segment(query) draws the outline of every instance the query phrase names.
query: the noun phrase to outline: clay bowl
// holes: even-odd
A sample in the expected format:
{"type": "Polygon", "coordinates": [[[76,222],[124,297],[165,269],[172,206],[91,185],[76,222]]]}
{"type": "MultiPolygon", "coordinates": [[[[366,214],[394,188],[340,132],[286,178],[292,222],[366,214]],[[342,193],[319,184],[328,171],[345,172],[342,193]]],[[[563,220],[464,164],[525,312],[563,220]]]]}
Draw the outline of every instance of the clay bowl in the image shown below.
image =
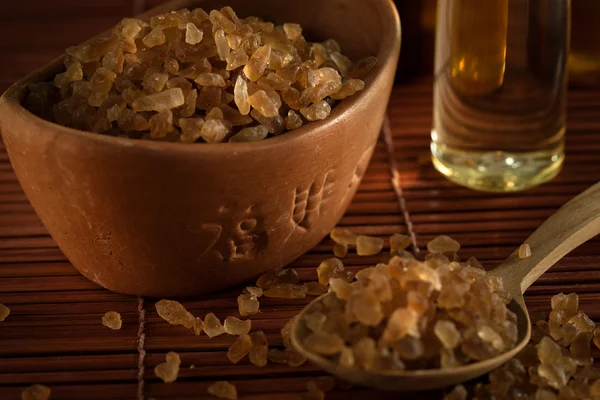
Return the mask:
{"type": "MultiPolygon", "coordinates": [[[[392,85],[400,47],[400,29],[399,18],[391,0],[289,0],[231,0],[226,3],[243,16],[256,15],[276,23],[299,22],[309,39],[335,38],[340,42],[345,53],[354,59],[376,54],[379,62],[366,80],[366,89],[336,106],[328,119],[313,123],[277,137],[254,143],[189,144],[143,141],[101,135],[63,127],[36,117],[20,105],[27,94],[27,83],[47,80],[62,69],[62,59],[58,60],[14,84],[0,99],[0,129],[15,172],[34,209],[64,254],[81,273],[101,286],[117,292],[146,296],[177,297],[206,293],[239,284],[272,269],[286,265],[318,243],[334,226],[349,205],[372,154],[384,116],[392,85]]],[[[165,4],[150,11],[146,16],[184,7],[218,8],[224,5],[223,1],[197,1],[185,0],[165,4]]]]}

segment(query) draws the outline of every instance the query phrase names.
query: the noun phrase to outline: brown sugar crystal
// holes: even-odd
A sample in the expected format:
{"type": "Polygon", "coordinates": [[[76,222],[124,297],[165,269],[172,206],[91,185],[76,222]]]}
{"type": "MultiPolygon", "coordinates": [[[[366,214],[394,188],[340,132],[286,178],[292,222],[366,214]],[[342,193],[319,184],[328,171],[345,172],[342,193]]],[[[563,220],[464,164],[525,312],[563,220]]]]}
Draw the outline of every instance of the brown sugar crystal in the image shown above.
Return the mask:
{"type": "Polygon", "coordinates": [[[336,227],[330,233],[330,237],[335,243],[352,246],[356,246],[358,236],[348,229],[336,227]]]}
{"type": "Polygon", "coordinates": [[[228,359],[234,364],[238,362],[243,358],[249,353],[252,346],[252,341],[249,335],[242,333],[234,343],[229,347],[227,354],[228,359]]]}
{"type": "Polygon", "coordinates": [[[442,235],[437,237],[432,240],[427,244],[427,248],[430,253],[437,253],[454,252],[454,253],[458,252],[460,248],[460,244],[456,241],[448,236],[442,235]]]}
{"type": "Polygon", "coordinates": [[[68,49],[64,61],[65,69],[48,82],[30,84],[25,104],[32,112],[59,124],[103,134],[162,141],[199,142],[253,142],[299,128],[309,122],[322,120],[328,117],[334,104],[364,89],[364,77],[378,62],[373,56],[354,62],[344,54],[338,42],[330,38],[322,42],[308,42],[303,35],[303,28],[297,23],[272,24],[255,17],[239,18],[230,6],[219,10],[184,9],[154,16],[147,21],[126,17],[109,33],[68,49]],[[239,115],[248,117],[243,119],[228,111],[221,122],[208,121],[207,115],[212,107],[230,107],[239,115]],[[194,124],[179,122],[187,118],[195,120],[194,124]],[[198,128],[199,120],[207,123],[198,128]]]}
{"type": "Polygon", "coordinates": [[[208,313],[205,317],[203,324],[203,328],[205,333],[211,338],[224,334],[226,331],[224,327],[216,316],[212,313],[208,313]]]}
{"type": "Polygon", "coordinates": [[[334,257],[325,260],[321,262],[317,269],[318,280],[320,284],[325,285],[329,284],[330,279],[335,278],[341,278],[350,281],[354,278],[354,274],[350,271],[346,271],[342,262],[342,261],[334,257]]]}
{"type": "Polygon", "coordinates": [[[378,254],[382,250],[384,243],[383,239],[375,237],[367,236],[363,235],[359,235],[356,242],[357,254],[360,256],[366,256],[378,254]]]}
{"type": "Polygon", "coordinates": [[[251,341],[252,345],[249,352],[249,359],[251,363],[257,366],[262,367],[267,364],[268,344],[266,337],[263,331],[256,331],[249,334],[251,341]]]}
{"type": "Polygon", "coordinates": [[[1,303],[0,304],[0,322],[4,321],[10,314],[10,308],[5,305],[1,303]]]}
{"type": "Polygon", "coordinates": [[[50,388],[44,385],[40,384],[35,384],[30,386],[23,390],[21,394],[21,400],[49,400],[51,392],[50,388]]]}
{"type": "Polygon", "coordinates": [[[117,330],[121,329],[122,325],[121,315],[117,312],[113,311],[108,311],[102,318],[102,324],[107,327],[113,330],[117,330]]]}
{"type": "Polygon", "coordinates": [[[256,296],[249,294],[242,294],[238,296],[237,300],[240,316],[246,316],[258,313],[259,309],[259,302],[256,296]]]}
{"type": "Polygon", "coordinates": [[[518,251],[518,255],[520,259],[524,259],[530,257],[532,254],[529,244],[523,244],[519,247],[518,251]]]}
{"type": "Polygon", "coordinates": [[[178,375],[181,362],[180,358],[178,354],[174,352],[169,352],[166,356],[166,361],[157,365],[154,370],[156,376],[163,380],[166,383],[170,383],[176,380],[178,375]]]}
{"type": "Polygon", "coordinates": [[[223,326],[226,333],[230,335],[234,335],[249,334],[251,327],[251,320],[241,320],[232,316],[228,316],[225,320],[223,326]]]}
{"type": "Polygon", "coordinates": [[[192,314],[188,312],[182,304],[176,301],[163,299],[156,303],[155,307],[159,316],[169,323],[175,325],[181,325],[189,329],[193,329],[196,324],[196,320],[192,314]]]}
{"type": "Polygon", "coordinates": [[[264,296],[274,298],[303,298],[307,296],[308,289],[305,285],[297,284],[278,284],[269,288],[264,290],[264,296]]]}
{"type": "Polygon", "coordinates": [[[236,387],[232,384],[226,381],[218,381],[209,386],[207,390],[210,395],[220,398],[224,399],[233,400],[237,400],[237,391],[236,387]]]}
{"type": "Polygon", "coordinates": [[[255,285],[263,290],[263,291],[274,286],[282,284],[296,284],[300,281],[297,273],[294,269],[290,268],[284,269],[278,269],[272,270],[259,277],[255,285]]]}
{"type": "Polygon", "coordinates": [[[393,254],[399,253],[402,250],[404,250],[410,246],[412,242],[410,236],[404,235],[398,233],[394,233],[390,238],[390,253],[393,254]]]}

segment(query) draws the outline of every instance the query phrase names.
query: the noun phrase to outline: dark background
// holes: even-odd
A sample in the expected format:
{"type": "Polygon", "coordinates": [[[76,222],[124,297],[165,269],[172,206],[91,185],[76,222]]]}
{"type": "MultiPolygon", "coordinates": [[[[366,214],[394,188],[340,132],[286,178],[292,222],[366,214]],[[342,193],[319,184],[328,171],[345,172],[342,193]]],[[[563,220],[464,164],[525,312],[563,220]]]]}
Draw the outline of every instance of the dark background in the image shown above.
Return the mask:
{"type": "MultiPolygon", "coordinates": [[[[162,0],[2,0],[0,12],[0,94],[17,80],[63,53],[68,46],[75,45],[113,26],[122,18],[136,15],[165,1],[162,0]]],[[[403,21],[403,36],[402,53],[398,76],[400,81],[405,81],[417,73],[428,73],[432,70],[431,63],[433,52],[433,26],[435,0],[395,0],[403,21]]]]}

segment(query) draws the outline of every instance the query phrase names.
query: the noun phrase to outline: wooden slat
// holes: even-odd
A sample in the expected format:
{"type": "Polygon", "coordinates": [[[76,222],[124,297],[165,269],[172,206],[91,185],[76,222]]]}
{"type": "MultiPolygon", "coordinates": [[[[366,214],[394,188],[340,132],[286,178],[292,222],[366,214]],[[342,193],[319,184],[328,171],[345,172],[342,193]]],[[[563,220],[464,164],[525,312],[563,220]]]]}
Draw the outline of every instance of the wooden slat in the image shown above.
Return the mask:
{"type": "MultiPolygon", "coordinates": [[[[0,325],[0,399],[19,399],[22,388],[33,383],[45,383],[52,388],[54,399],[135,399],[138,392],[138,355],[139,301],[134,297],[108,292],[79,275],[62,254],[44,228],[22,192],[0,140],[0,301],[10,306],[12,315],[0,325]],[[99,324],[103,314],[111,309],[122,313],[123,329],[114,332],[99,324]]],[[[395,232],[409,233],[409,222],[421,249],[434,236],[447,233],[463,242],[462,257],[477,256],[490,269],[514,250],[540,223],[566,201],[600,179],[600,120],[596,117],[600,101],[600,90],[579,90],[570,92],[568,110],[567,157],[563,172],[552,182],[523,193],[504,195],[473,192],[449,182],[433,169],[428,159],[432,100],[432,81],[428,78],[394,89],[388,111],[394,148],[408,220],[404,216],[392,187],[388,149],[380,139],[357,194],[340,224],[360,233],[386,237],[395,232]]],[[[145,299],[145,348],[144,396],[160,399],[209,399],[205,389],[216,380],[232,380],[244,400],[296,399],[310,378],[323,374],[310,364],[297,368],[271,364],[260,370],[245,360],[234,366],[227,361],[226,350],[235,338],[224,335],[211,340],[204,336],[196,337],[183,327],[166,324],[155,312],[153,300],[145,299]],[[171,349],[179,352],[183,361],[179,380],[171,385],[160,382],[151,371],[171,349]]],[[[15,80],[61,53],[63,49],[110,26],[119,19],[158,3],[162,0],[145,0],[90,2],[28,0],[6,4],[0,14],[0,51],[10,55],[10,62],[0,63],[0,91],[15,80]]],[[[600,239],[596,238],[566,257],[538,280],[525,295],[531,311],[548,311],[550,296],[562,291],[578,291],[582,308],[595,320],[600,320],[600,239]]],[[[263,330],[272,346],[282,346],[280,328],[311,299],[261,299],[261,313],[250,317],[254,328],[263,330]]],[[[236,296],[242,288],[233,289],[183,302],[197,317],[213,311],[219,318],[237,314],[236,296]]],[[[327,238],[291,264],[303,281],[316,279],[315,268],[323,258],[331,256],[332,241],[327,238]]],[[[335,390],[326,399],[398,399],[398,394],[355,388],[349,391],[335,390]]],[[[378,262],[381,256],[359,257],[351,253],[343,262],[354,272],[378,262]]],[[[402,399],[441,399],[442,391],[402,395],[402,399]]]]}

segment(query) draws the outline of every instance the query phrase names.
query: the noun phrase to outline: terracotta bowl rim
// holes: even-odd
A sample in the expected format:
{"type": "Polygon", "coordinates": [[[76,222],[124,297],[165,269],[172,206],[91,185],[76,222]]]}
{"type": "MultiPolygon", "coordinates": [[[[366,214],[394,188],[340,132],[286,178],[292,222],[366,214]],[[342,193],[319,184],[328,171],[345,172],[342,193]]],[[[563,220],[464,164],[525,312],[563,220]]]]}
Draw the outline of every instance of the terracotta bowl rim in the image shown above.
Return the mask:
{"type": "MultiPolygon", "coordinates": [[[[321,121],[315,121],[289,132],[257,142],[224,143],[202,143],[194,144],[175,142],[164,142],[116,137],[67,127],[45,120],[32,113],[21,104],[22,93],[27,84],[45,79],[52,73],[56,73],[63,69],[63,55],[21,79],[8,88],[0,98],[0,115],[7,113],[36,126],[41,132],[51,131],[57,134],[63,134],[123,148],[133,147],[150,151],[167,151],[218,154],[232,154],[250,151],[254,152],[276,147],[287,146],[291,143],[309,139],[316,141],[334,126],[344,120],[350,119],[360,111],[366,108],[373,97],[379,96],[382,88],[386,83],[382,73],[391,65],[398,62],[393,56],[401,41],[401,25],[399,16],[392,0],[375,1],[371,0],[359,0],[365,3],[377,4],[378,19],[388,22],[380,25],[389,27],[384,33],[377,56],[379,61],[365,79],[365,89],[348,99],[343,100],[333,108],[329,117],[321,121]]],[[[191,0],[177,0],[152,8],[137,17],[143,18],[168,10],[173,10],[189,4],[191,0]]]]}

